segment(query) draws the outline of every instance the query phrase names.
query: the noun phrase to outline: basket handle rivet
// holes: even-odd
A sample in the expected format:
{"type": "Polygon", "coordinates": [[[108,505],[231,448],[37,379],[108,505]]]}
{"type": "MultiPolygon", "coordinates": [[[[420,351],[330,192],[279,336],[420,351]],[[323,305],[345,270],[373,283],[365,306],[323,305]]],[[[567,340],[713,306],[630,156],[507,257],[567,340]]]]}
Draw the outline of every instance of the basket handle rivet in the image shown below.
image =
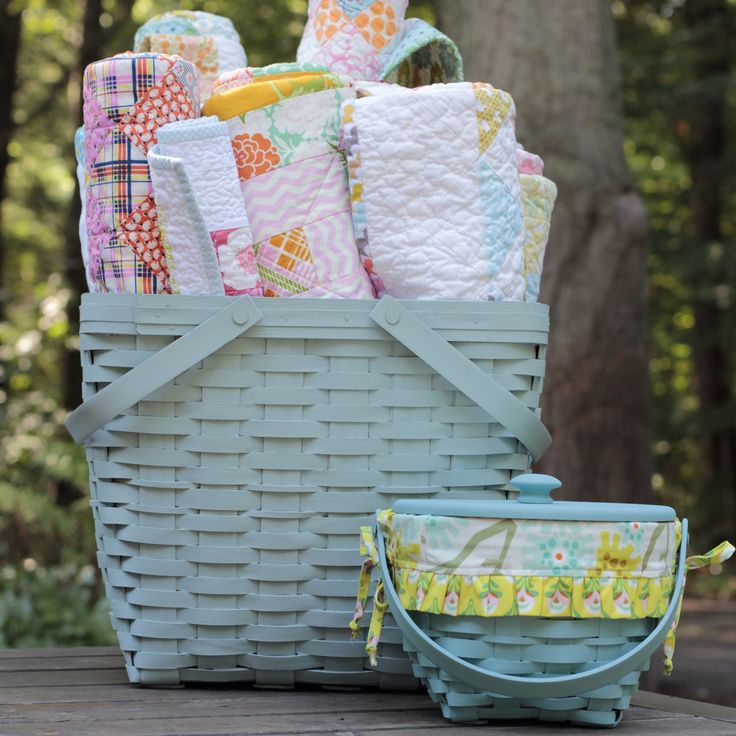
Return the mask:
{"type": "Polygon", "coordinates": [[[232,317],[233,322],[238,325],[243,325],[247,324],[249,320],[249,316],[244,306],[240,307],[237,307],[233,310],[232,317]]]}
{"type": "Polygon", "coordinates": [[[386,311],[385,318],[386,323],[390,325],[395,325],[399,322],[401,317],[399,312],[394,309],[390,309],[386,311]]]}

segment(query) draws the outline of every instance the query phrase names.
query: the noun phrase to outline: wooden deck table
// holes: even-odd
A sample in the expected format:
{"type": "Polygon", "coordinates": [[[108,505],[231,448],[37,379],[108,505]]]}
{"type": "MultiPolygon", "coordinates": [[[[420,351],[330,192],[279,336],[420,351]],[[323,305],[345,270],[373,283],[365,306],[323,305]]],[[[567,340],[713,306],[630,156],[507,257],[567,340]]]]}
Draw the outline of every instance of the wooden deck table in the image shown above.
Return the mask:
{"type": "MultiPolygon", "coordinates": [[[[477,728],[447,723],[437,708],[424,693],[393,693],[310,690],[280,691],[228,686],[169,689],[145,689],[129,685],[117,648],[79,648],[69,649],[0,650],[0,735],[7,736],[219,736],[229,735],[280,736],[303,734],[338,736],[464,736],[491,733],[495,736],[554,734],[561,736],[593,735],[596,729],[545,724],[510,722],[477,728]]],[[[640,691],[615,733],[630,736],[736,736],[736,709],[640,691]]]]}

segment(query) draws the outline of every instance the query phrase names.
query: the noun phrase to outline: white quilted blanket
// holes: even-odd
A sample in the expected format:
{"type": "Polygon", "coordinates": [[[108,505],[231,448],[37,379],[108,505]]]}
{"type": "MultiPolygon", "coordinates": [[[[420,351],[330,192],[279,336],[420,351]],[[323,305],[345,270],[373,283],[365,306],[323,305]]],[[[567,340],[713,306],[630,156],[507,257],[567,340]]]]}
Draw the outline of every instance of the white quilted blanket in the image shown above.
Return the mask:
{"type": "Polygon", "coordinates": [[[524,230],[514,125],[515,109],[511,96],[486,84],[457,83],[435,85],[360,98],[343,106],[343,140],[348,157],[356,238],[363,260],[379,291],[407,299],[487,300],[523,300],[525,292],[524,269],[524,230]]]}
{"type": "Polygon", "coordinates": [[[149,153],[149,161],[161,223],[160,227],[170,273],[173,293],[194,294],[261,295],[250,227],[240,191],[236,164],[226,124],[212,117],[174,123],[162,127],[158,135],[158,144],[149,153]]]}

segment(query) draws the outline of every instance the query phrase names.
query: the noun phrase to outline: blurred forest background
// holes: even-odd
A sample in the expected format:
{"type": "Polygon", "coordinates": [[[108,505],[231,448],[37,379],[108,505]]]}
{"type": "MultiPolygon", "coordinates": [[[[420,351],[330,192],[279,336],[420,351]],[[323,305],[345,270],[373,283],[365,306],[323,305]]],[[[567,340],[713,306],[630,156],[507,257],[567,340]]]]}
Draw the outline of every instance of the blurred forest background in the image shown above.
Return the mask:
{"type": "MultiPolygon", "coordinates": [[[[0,647],[114,643],[95,562],[93,527],[87,501],[87,469],[82,450],[69,439],[61,423],[67,411],[81,402],[77,334],[79,293],[85,289],[78,240],[79,199],[76,187],[73,135],[81,120],[81,76],[88,62],[131,47],[134,29],[153,14],[181,7],[229,15],[239,30],[252,66],[294,59],[306,14],[307,0],[0,0],[0,319],[0,647]]],[[[736,96],[732,42],[736,25],[736,3],[732,0],[614,0],[610,6],[617,33],[624,112],[626,159],[646,206],[649,227],[648,290],[651,394],[653,398],[652,488],[656,498],[690,517],[698,552],[734,533],[736,497],[736,415],[734,399],[736,252],[735,244],[736,96]]],[[[689,577],[688,591],[705,596],[736,599],[736,577],[706,573],[689,577]]],[[[434,22],[443,18],[430,0],[411,3],[410,13],[434,22]]],[[[528,147],[546,156],[532,139],[528,147]]]]}

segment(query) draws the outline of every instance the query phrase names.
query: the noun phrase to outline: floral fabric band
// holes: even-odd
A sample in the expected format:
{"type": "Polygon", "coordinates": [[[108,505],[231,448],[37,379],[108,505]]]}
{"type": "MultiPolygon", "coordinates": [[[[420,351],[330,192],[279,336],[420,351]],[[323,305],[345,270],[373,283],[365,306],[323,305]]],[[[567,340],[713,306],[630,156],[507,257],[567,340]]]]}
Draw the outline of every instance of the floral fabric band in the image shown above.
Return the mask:
{"type": "MultiPolygon", "coordinates": [[[[565,618],[617,618],[622,619],[661,618],[667,610],[674,585],[676,553],[680,538],[680,522],[572,522],[401,515],[388,510],[379,513],[379,528],[386,541],[392,579],[402,604],[408,610],[451,615],[496,616],[537,616],[565,618]]],[[[350,627],[356,637],[369,593],[372,568],[379,562],[372,527],[361,528],[361,553],[366,558],[360,573],[358,599],[350,627]]],[[[386,606],[383,597],[383,583],[378,581],[366,649],[374,664],[386,606]]],[[[687,558],[688,570],[728,559],[735,549],[727,541],[704,555],[687,558]]],[[[665,674],[671,673],[676,621],[665,642],[665,674]]]]}

